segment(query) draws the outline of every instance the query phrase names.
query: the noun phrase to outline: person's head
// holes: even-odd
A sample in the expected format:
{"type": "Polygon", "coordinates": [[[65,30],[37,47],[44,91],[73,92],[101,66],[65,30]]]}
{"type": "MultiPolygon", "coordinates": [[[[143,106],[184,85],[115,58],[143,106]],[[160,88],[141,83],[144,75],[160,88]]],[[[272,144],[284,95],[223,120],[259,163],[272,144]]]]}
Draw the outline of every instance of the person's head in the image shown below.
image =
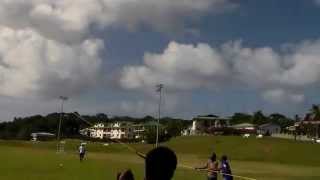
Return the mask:
{"type": "Polygon", "coordinates": [[[146,156],[145,161],[145,180],[169,180],[173,177],[177,164],[177,158],[174,152],[168,148],[166,147],[157,147],[149,152],[146,156]]]}
{"type": "Polygon", "coordinates": [[[227,161],[228,159],[226,155],[224,155],[221,157],[221,161],[227,161]]]}
{"type": "Polygon", "coordinates": [[[129,169],[126,170],[117,174],[117,180],[134,180],[134,176],[131,170],[129,169]]]}
{"type": "Polygon", "coordinates": [[[210,158],[210,159],[212,162],[216,161],[216,154],[213,152],[210,158]]]}

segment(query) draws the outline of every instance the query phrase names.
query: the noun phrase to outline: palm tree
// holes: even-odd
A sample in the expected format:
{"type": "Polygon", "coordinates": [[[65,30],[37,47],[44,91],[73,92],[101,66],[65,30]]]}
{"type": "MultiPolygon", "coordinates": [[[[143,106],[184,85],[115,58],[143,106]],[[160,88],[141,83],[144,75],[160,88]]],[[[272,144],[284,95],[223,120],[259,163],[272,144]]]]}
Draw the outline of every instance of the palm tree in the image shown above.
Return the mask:
{"type": "Polygon", "coordinates": [[[310,110],[313,117],[312,120],[315,121],[320,121],[320,109],[319,105],[317,105],[313,104],[311,110],[310,110]]]}

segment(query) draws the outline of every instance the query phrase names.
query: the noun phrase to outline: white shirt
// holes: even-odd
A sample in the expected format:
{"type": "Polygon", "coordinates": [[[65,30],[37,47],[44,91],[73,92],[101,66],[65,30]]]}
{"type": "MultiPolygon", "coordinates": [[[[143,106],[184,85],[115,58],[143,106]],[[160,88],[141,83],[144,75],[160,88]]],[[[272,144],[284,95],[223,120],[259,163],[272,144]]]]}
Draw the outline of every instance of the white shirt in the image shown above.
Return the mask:
{"type": "Polygon", "coordinates": [[[82,145],[79,147],[79,153],[84,153],[85,149],[82,145]]]}

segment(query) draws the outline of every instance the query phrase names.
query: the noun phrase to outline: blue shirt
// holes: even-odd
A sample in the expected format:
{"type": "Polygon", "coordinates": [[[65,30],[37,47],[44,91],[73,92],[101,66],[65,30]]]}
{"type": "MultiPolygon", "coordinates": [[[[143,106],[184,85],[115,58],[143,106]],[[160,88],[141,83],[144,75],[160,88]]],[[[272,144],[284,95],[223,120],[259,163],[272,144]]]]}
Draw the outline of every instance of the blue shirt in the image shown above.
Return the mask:
{"type": "MultiPolygon", "coordinates": [[[[222,161],[221,164],[221,172],[225,174],[232,174],[230,166],[228,161],[222,161]]],[[[227,175],[222,175],[225,176],[229,176],[227,175]]]]}

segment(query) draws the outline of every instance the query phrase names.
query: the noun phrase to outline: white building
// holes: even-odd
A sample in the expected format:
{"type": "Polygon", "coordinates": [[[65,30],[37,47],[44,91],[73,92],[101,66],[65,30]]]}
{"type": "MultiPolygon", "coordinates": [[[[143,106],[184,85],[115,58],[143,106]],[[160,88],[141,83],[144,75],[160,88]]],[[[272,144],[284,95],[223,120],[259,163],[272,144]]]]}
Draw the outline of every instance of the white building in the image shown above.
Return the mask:
{"type": "Polygon", "coordinates": [[[193,121],[191,126],[181,132],[181,133],[183,136],[194,135],[202,134],[204,133],[211,128],[219,128],[228,127],[229,125],[229,118],[226,118],[214,116],[196,116],[198,117],[193,118],[192,122],[193,121]]]}
{"type": "MultiPolygon", "coordinates": [[[[94,126],[80,130],[80,134],[94,138],[98,138],[102,139],[106,138],[107,139],[143,139],[146,131],[146,129],[155,128],[159,124],[156,122],[149,122],[142,124],[135,124],[128,122],[117,122],[108,124],[99,123],[94,125],[94,126]]],[[[161,124],[160,127],[162,127],[161,124]]]]}
{"type": "Polygon", "coordinates": [[[132,125],[129,123],[123,123],[115,122],[117,123],[113,123],[106,125],[102,123],[95,124],[93,127],[88,128],[80,130],[80,132],[82,135],[89,136],[93,138],[97,138],[104,139],[102,138],[115,139],[130,139],[134,138],[134,133],[132,125]]]}
{"type": "Polygon", "coordinates": [[[132,125],[127,123],[121,123],[117,122],[117,123],[112,124],[105,128],[104,129],[102,138],[117,139],[133,139],[134,137],[134,133],[132,125]]]}

